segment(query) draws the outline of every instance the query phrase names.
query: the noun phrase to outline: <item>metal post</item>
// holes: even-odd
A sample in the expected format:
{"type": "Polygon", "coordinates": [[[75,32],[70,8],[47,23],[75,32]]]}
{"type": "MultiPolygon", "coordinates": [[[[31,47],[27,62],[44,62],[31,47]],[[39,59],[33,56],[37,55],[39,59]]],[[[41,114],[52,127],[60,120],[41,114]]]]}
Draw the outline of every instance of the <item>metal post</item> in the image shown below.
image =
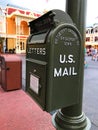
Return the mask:
{"type": "Polygon", "coordinates": [[[66,5],[66,12],[69,14],[77,28],[78,28],[83,38],[84,38],[85,34],[85,30],[86,22],[85,23],[86,19],[86,12],[87,0],[77,0],[71,1],[73,0],[67,0],[66,5]]]}
{"type": "Polygon", "coordinates": [[[67,0],[66,6],[66,10],[68,14],[69,14],[73,21],[76,26],[80,32],[82,37],[82,48],[81,63],[80,68],[81,66],[80,76],[79,93],[79,103],[72,106],[66,107],[61,109],[53,115],[53,124],[56,128],[58,130],[90,130],[91,126],[91,124],[89,120],[82,111],[82,104],[83,88],[83,79],[84,71],[83,73],[84,67],[84,47],[85,31],[85,20],[86,6],[87,0],[67,0]]]}

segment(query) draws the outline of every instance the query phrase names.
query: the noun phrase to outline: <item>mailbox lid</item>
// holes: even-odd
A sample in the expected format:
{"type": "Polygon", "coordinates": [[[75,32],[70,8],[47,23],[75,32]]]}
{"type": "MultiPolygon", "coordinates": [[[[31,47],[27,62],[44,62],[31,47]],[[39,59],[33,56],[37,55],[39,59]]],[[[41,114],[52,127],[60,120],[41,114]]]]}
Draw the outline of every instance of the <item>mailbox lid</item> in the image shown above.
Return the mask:
{"type": "Polygon", "coordinates": [[[69,24],[73,23],[69,15],[63,11],[62,10],[55,9],[48,11],[48,12],[36,19],[30,22],[29,21],[30,31],[31,34],[35,33],[44,32],[48,32],[46,31],[51,29],[49,28],[54,28],[59,24],[67,22],[65,23],[71,23],[69,24]]]}
{"type": "Polygon", "coordinates": [[[49,58],[49,63],[48,67],[49,71],[48,70],[47,87],[46,102],[47,104],[46,109],[47,111],[51,111],[57,109],[68,106],[78,103],[79,99],[79,87],[80,79],[79,81],[80,75],[80,73],[79,72],[81,68],[80,69],[81,60],[81,56],[84,56],[82,55],[81,54],[81,38],[80,34],[75,26],[70,24],[61,24],[50,34],[50,38],[51,42],[52,43],[50,48],[51,52],[49,58]]]}

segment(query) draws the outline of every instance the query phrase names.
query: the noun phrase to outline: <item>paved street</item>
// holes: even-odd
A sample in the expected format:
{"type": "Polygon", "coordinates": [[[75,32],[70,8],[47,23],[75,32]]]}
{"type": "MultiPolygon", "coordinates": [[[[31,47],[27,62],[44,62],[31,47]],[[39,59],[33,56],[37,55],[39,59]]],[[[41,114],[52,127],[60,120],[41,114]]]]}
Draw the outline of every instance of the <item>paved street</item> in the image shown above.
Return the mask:
{"type": "MultiPolygon", "coordinates": [[[[84,69],[84,86],[83,101],[83,111],[90,120],[92,124],[92,126],[91,130],[98,130],[98,61],[93,61],[92,62],[91,57],[86,57],[86,60],[88,64],[88,67],[84,69]]],[[[20,55],[20,56],[22,59],[22,87],[25,91],[25,57],[24,55],[20,55]]]]}
{"type": "Polygon", "coordinates": [[[84,69],[84,95],[83,106],[83,110],[86,115],[90,120],[92,124],[92,126],[91,130],[98,130],[98,61],[93,61],[92,62],[91,57],[86,57],[86,62],[87,60],[88,67],[84,69]]]}

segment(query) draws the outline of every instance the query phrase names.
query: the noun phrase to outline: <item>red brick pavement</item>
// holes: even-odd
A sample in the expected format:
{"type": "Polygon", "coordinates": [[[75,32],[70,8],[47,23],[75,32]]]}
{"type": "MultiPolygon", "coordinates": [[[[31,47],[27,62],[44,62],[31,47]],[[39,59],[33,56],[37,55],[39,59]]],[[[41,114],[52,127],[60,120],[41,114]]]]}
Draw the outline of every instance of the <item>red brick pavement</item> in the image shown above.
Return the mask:
{"type": "Polygon", "coordinates": [[[26,93],[22,90],[18,90],[6,92],[2,90],[1,86],[0,88],[0,130],[55,130],[55,129],[52,124],[51,119],[52,118],[50,114],[42,110],[41,109],[26,93]]]}

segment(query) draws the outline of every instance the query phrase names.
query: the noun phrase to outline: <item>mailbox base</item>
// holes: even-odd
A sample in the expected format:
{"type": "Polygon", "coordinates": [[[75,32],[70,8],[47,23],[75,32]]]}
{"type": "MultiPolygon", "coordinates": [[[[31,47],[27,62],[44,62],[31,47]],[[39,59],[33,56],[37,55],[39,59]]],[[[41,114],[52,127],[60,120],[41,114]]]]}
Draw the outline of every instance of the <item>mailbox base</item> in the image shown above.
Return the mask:
{"type": "Polygon", "coordinates": [[[54,114],[52,118],[52,122],[54,126],[57,130],[90,130],[91,126],[91,123],[89,119],[83,114],[80,114],[82,115],[75,117],[77,116],[73,117],[69,117],[65,115],[60,111],[62,110],[60,110],[54,114]]]}

